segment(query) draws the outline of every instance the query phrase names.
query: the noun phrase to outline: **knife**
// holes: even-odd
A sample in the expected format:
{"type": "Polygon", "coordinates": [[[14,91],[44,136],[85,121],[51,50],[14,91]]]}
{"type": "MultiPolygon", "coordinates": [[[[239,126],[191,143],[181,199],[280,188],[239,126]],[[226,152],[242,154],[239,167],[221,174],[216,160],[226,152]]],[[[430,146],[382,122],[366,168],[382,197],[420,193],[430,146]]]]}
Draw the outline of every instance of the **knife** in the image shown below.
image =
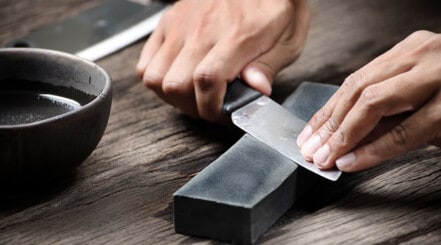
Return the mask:
{"type": "Polygon", "coordinates": [[[64,19],[59,22],[50,25],[44,26],[6,44],[7,47],[29,47],[51,49],[71,53],[86,59],[94,61],[98,60],[135,42],[146,36],[155,29],[162,15],[168,9],[169,4],[163,2],[148,0],[141,1],[127,0],[106,0],[101,4],[71,17],[64,19]]]}
{"type": "Polygon", "coordinates": [[[312,163],[305,160],[300,151],[296,143],[296,139],[306,124],[306,122],[290,112],[266,96],[246,85],[242,79],[238,78],[228,85],[222,109],[223,113],[230,115],[233,123],[244,131],[270,147],[274,149],[300,166],[329,180],[335,181],[340,177],[341,173],[337,168],[326,170],[322,170],[318,168],[312,163]]]}

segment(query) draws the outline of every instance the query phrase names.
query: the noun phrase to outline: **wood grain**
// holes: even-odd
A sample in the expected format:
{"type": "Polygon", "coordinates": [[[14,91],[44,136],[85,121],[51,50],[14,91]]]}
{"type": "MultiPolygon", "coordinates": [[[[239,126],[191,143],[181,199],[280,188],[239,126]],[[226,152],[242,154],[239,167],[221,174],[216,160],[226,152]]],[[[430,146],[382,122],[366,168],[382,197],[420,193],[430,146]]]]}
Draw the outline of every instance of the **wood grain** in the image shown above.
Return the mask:
{"type": "MultiPolygon", "coordinates": [[[[186,118],[172,107],[165,104],[143,86],[134,74],[134,67],[144,40],[98,62],[112,75],[114,87],[114,97],[110,120],[105,134],[96,150],[74,173],[58,181],[11,189],[12,196],[4,195],[0,205],[0,243],[19,244],[77,243],[174,244],[198,243],[203,244],[223,244],[219,242],[174,233],[171,207],[172,193],[220,155],[238,139],[241,133],[237,130],[186,118]]],[[[438,243],[441,238],[441,151],[437,148],[423,147],[373,169],[357,174],[345,175],[342,180],[334,184],[321,183],[300,203],[287,212],[258,242],[265,244],[353,244],[438,243]]],[[[281,101],[303,80],[339,84],[348,75],[414,31],[424,29],[441,32],[441,2],[433,0],[374,0],[370,1],[310,0],[313,16],[307,45],[299,60],[280,74],[274,87],[274,99],[281,101]]],[[[1,0],[0,5],[0,45],[42,26],[57,21],[102,2],[78,0],[54,1],[49,0],[27,1],[1,0]]]]}

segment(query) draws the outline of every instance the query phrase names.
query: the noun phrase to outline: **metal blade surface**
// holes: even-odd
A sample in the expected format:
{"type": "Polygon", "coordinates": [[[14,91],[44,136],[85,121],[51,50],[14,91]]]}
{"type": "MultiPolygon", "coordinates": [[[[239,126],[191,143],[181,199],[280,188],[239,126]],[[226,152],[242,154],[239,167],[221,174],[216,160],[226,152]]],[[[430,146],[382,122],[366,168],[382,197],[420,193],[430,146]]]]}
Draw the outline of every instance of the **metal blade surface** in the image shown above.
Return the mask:
{"type": "Polygon", "coordinates": [[[306,122],[302,120],[266,96],[262,96],[243,107],[233,112],[231,117],[234,124],[257,139],[273,148],[299,165],[329,180],[336,181],[342,173],[338,169],[322,170],[318,168],[312,163],[305,160],[302,155],[296,143],[296,139],[306,124],[306,122]]]}
{"type": "Polygon", "coordinates": [[[28,47],[50,49],[71,53],[90,60],[95,61],[121,49],[137,41],[151,33],[156,27],[162,15],[170,5],[157,1],[137,1],[115,0],[106,0],[101,4],[84,11],[74,16],[65,19],[59,22],[39,28],[31,32],[24,36],[12,41],[5,46],[10,47],[28,47]]]}

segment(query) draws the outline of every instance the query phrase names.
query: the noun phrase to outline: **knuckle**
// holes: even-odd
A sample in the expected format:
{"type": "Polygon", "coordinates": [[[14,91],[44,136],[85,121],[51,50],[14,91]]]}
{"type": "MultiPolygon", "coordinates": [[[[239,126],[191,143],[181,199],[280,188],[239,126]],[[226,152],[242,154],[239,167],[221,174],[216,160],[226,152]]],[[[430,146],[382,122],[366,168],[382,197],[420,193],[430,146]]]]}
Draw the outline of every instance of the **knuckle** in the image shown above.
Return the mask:
{"type": "Polygon", "coordinates": [[[396,44],[392,49],[394,54],[395,54],[395,58],[400,58],[401,56],[401,60],[411,59],[414,60],[420,56],[422,50],[424,45],[423,45],[426,40],[432,35],[432,33],[422,30],[418,30],[420,31],[415,31],[402,41],[396,44]]]}
{"type": "Polygon", "coordinates": [[[398,43],[395,47],[396,48],[403,53],[409,52],[409,47],[414,47],[417,45],[421,44],[429,37],[433,35],[434,34],[430,32],[425,30],[418,30],[409,35],[409,36],[402,41],[398,43]]]}
{"type": "Polygon", "coordinates": [[[220,77],[216,71],[205,69],[204,70],[200,70],[194,73],[193,78],[195,84],[202,92],[206,91],[210,91],[211,89],[215,84],[215,83],[219,81],[220,77]]]}
{"type": "Polygon", "coordinates": [[[371,86],[362,91],[362,92],[360,96],[360,102],[367,112],[369,112],[378,111],[381,107],[382,98],[381,93],[373,86],[371,86]]]}
{"type": "Polygon", "coordinates": [[[379,156],[380,151],[379,150],[378,145],[372,142],[369,142],[371,143],[367,143],[364,147],[365,147],[366,154],[370,156],[379,156]]]}
{"type": "Polygon", "coordinates": [[[326,120],[331,116],[331,112],[328,110],[324,108],[321,108],[313,117],[311,121],[313,128],[317,128],[319,126],[326,120]]]}
{"type": "Polygon", "coordinates": [[[159,21],[158,27],[161,28],[167,27],[170,24],[168,23],[173,23],[174,19],[178,18],[180,16],[177,12],[177,10],[178,4],[176,4],[175,8],[170,8],[169,10],[165,11],[163,15],[161,17],[159,21]]]}
{"type": "Polygon", "coordinates": [[[365,76],[363,71],[359,70],[349,75],[345,80],[343,84],[343,85],[349,89],[351,89],[348,91],[360,91],[365,87],[364,82],[364,80],[365,76]]]}
{"type": "Polygon", "coordinates": [[[161,87],[162,82],[163,78],[163,75],[159,74],[153,74],[150,72],[145,72],[143,78],[143,82],[146,87],[153,89],[160,87],[161,87]]]}
{"type": "Polygon", "coordinates": [[[434,33],[431,32],[426,30],[418,30],[410,34],[408,38],[406,39],[413,40],[413,39],[420,40],[422,38],[426,37],[434,33]]]}
{"type": "Polygon", "coordinates": [[[419,57],[441,47],[441,42],[440,35],[431,33],[432,34],[425,34],[425,36],[420,38],[420,44],[418,45],[410,52],[410,56],[419,57]]]}
{"type": "Polygon", "coordinates": [[[419,60],[429,48],[426,44],[425,45],[424,43],[419,46],[408,52],[407,56],[411,59],[415,61],[419,60]]]}
{"type": "Polygon", "coordinates": [[[180,83],[173,82],[167,81],[169,82],[164,82],[162,85],[162,89],[165,95],[175,95],[183,93],[183,89],[180,83]]]}
{"type": "Polygon", "coordinates": [[[344,131],[341,130],[337,132],[336,136],[335,144],[340,146],[341,148],[345,148],[349,143],[351,139],[350,134],[349,134],[344,131]]]}
{"type": "Polygon", "coordinates": [[[349,150],[352,141],[351,140],[350,134],[344,131],[340,130],[337,130],[329,140],[328,144],[331,146],[332,146],[334,152],[344,152],[348,150],[349,150]]]}
{"type": "Polygon", "coordinates": [[[402,146],[407,144],[409,142],[408,131],[406,127],[401,124],[399,124],[392,129],[390,133],[391,140],[393,144],[402,146]]]}
{"type": "Polygon", "coordinates": [[[328,134],[332,134],[332,133],[337,131],[339,127],[339,123],[338,122],[334,117],[330,117],[324,125],[324,129],[328,134]]]}

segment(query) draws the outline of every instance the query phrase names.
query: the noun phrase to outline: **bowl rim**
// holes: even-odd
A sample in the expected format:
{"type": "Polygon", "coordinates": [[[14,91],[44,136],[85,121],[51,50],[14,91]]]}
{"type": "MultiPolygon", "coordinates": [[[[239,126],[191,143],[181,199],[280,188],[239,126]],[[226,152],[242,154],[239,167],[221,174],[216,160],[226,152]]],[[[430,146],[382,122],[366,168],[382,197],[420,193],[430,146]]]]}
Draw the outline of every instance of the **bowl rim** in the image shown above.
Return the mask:
{"type": "Polygon", "coordinates": [[[19,48],[16,47],[12,48],[0,48],[0,53],[28,53],[39,54],[52,55],[57,56],[61,58],[66,58],[78,62],[84,63],[92,68],[97,69],[100,73],[104,75],[105,83],[104,87],[100,93],[90,102],[74,110],[34,122],[14,125],[0,125],[0,131],[9,130],[14,130],[30,128],[36,127],[52,123],[74,115],[76,115],[91,108],[92,108],[109,96],[111,96],[112,90],[112,83],[111,78],[108,72],[97,64],[91,61],[72,54],[60,51],[47,49],[35,48],[19,48]]]}

